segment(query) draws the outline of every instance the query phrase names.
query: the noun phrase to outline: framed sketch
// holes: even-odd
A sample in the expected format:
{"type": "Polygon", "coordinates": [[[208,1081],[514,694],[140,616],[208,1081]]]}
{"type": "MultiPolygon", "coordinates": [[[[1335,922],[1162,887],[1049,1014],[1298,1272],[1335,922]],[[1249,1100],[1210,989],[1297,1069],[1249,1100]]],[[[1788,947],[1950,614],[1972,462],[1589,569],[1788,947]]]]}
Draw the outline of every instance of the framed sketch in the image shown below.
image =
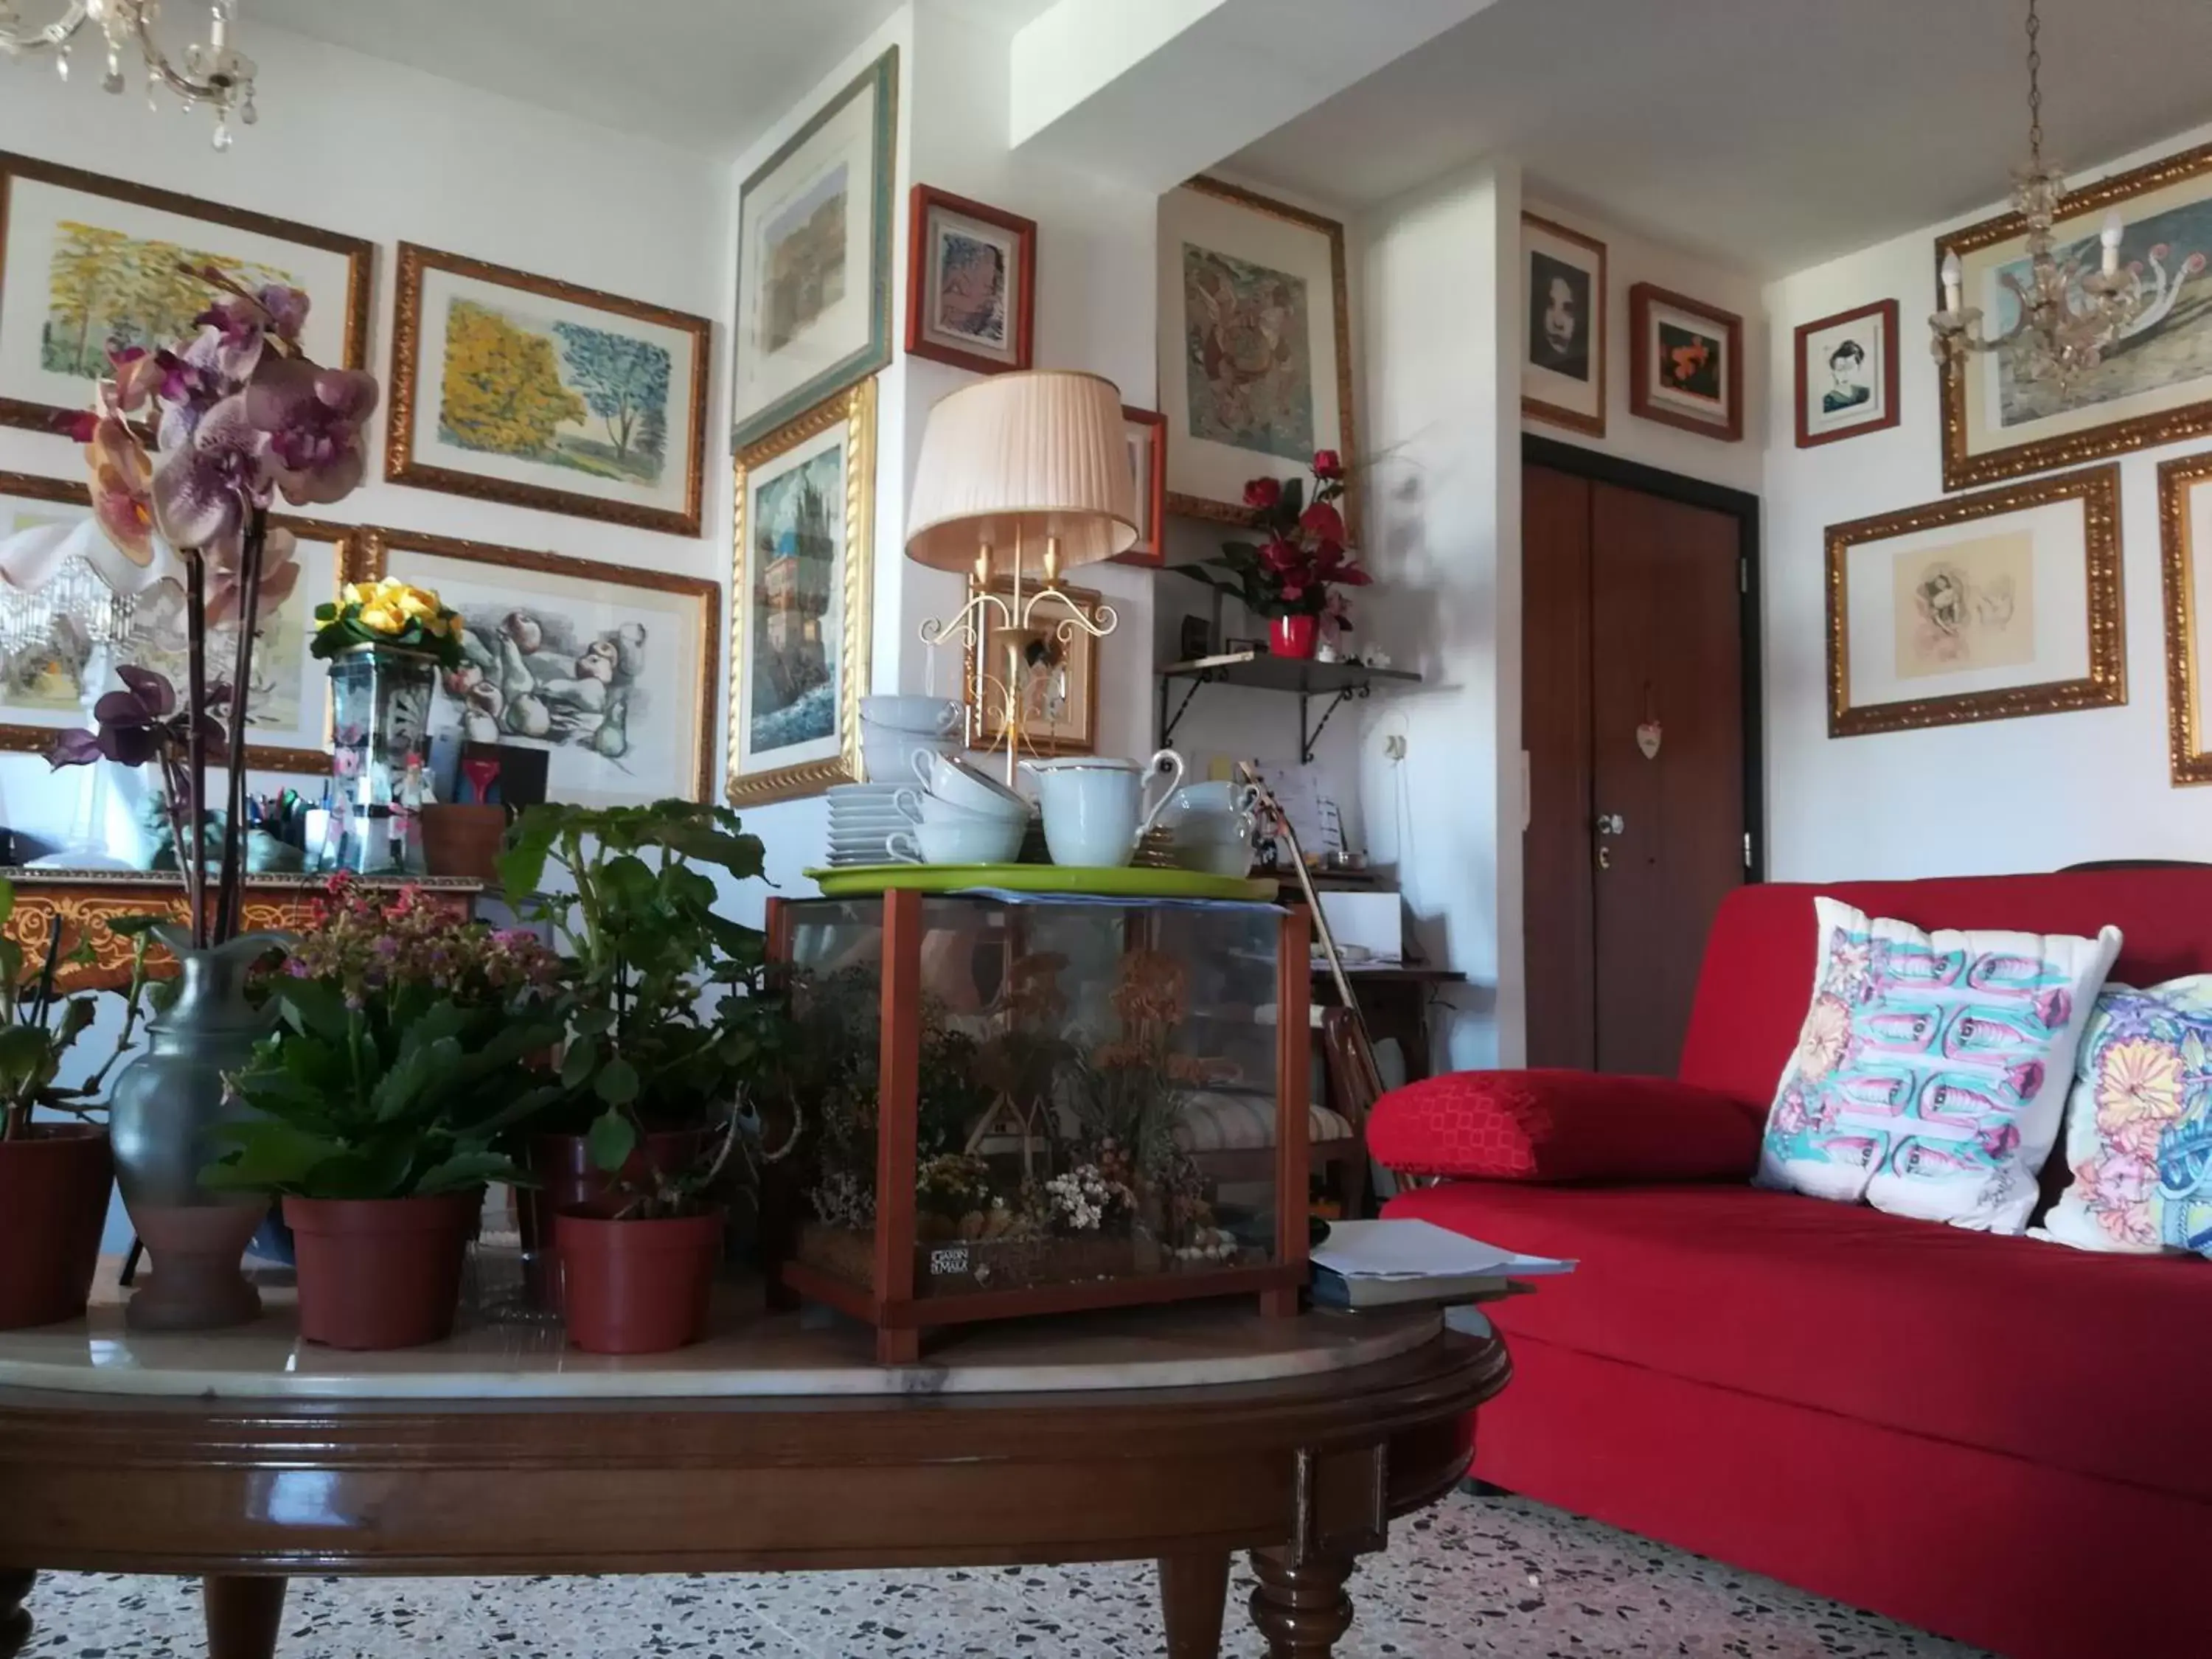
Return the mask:
{"type": "Polygon", "coordinates": [[[1036,229],[1035,222],[918,183],[910,193],[910,240],[905,349],[909,354],[988,374],[1032,367],[1036,229]]]}
{"type": "Polygon", "coordinates": [[[546,751],[548,799],[588,806],[640,805],[677,797],[704,801],[712,791],[712,732],[719,668],[719,586],[711,580],[386,528],[364,537],[350,574],[356,580],[392,576],[434,590],[464,617],[463,665],[441,676],[429,732],[546,751]]]}
{"type": "Polygon", "coordinates": [[[2166,461],[2159,468],[2159,481],[2172,782],[2179,786],[2212,782],[2212,721],[2203,702],[2208,686],[2212,686],[2212,660],[2199,619],[2198,597],[2212,593],[2212,452],[2166,461]]]}
{"type": "MultiPolygon", "coordinates": [[[[2212,433],[2212,165],[2210,144],[2083,186],[2063,198],[2054,232],[2057,259],[2083,259],[2093,270],[2101,259],[2099,234],[2104,213],[2117,210],[2122,222],[2121,269],[2135,273],[2149,301],[2142,316],[2097,365],[2064,385],[2024,378],[2009,352],[1990,352],[1942,371],[1942,386],[1944,485],[1950,490],[2100,459],[2212,433]]],[[[2007,330],[2020,314],[2014,282],[2023,280],[2027,264],[2025,226],[2008,213],[1936,239],[1937,295],[1942,259],[1954,251],[1961,258],[1964,304],[1983,309],[1985,331],[2007,330]]]]}
{"type": "Polygon", "coordinates": [[[400,245],[385,475],[392,482],[683,535],[700,533],[712,329],[707,319],[405,243],[400,245]]]}
{"type": "Polygon", "coordinates": [[[0,152],[0,423],[48,431],[90,407],[94,381],[106,372],[108,342],[158,348],[185,334],[216,291],[189,268],[216,266],[249,288],[279,281],[307,293],[311,306],[302,343],[309,356],[325,366],[366,367],[373,272],[370,242],[118,179],[0,152]]]}
{"type": "Polygon", "coordinates": [[[1522,411],[1525,418],[1600,437],[1606,434],[1607,318],[1607,250],[1603,243],[1537,215],[1523,212],[1521,230],[1523,286],[1526,298],[1522,411]]]}
{"type": "Polygon", "coordinates": [[[736,465],[728,798],[739,805],[804,796],[861,778],[858,705],[868,685],[873,544],[875,381],[868,379],[738,453],[736,465]]]}
{"type": "Polygon", "coordinates": [[[1830,736],[1841,737],[2122,704],[2126,702],[2118,465],[2105,465],[1832,526],[1826,532],[1830,736]]]}
{"type": "Polygon", "coordinates": [[[890,270],[899,58],[894,46],[855,78],[744,181],[739,191],[738,285],[733,397],[733,447],[751,445],[891,362],[890,270]]]}
{"type": "MultiPolygon", "coordinates": [[[[988,750],[1004,745],[1010,697],[1021,701],[1023,750],[1040,756],[1089,755],[1096,752],[1098,684],[1097,638],[1071,623],[1060,607],[1046,605],[1027,629],[1008,629],[994,611],[986,608],[990,625],[981,651],[971,639],[966,649],[963,683],[967,708],[967,739],[970,749],[988,750]]],[[[1095,591],[1064,586],[1064,592],[1094,626],[1099,623],[1103,597],[1095,591]]],[[[1011,580],[994,582],[990,591],[1012,602],[1015,590],[1011,580]]],[[[969,597],[980,591],[971,577],[969,597]]]]}
{"type": "Polygon", "coordinates": [[[1798,448],[1814,447],[1899,425],[1898,303],[1893,298],[1799,325],[1795,333],[1796,439],[1798,448]]]}
{"type": "MultiPolygon", "coordinates": [[[[327,667],[310,656],[314,607],[334,597],[362,533],[350,527],[280,514],[270,521],[295,538],[293,584],[271,603],[264,588],[247,704],[249,764],[258,769],[298,774],[326,773],[330,768],[327,667]]],[[[82,619],[65,613],[52,618],[43,636],[10,650],[0,647],[0,750],[44,751],[58,730],[94,725],[88,705],[106,691],[121,688],[114,668],[132,664],[161,672],[181,690],[188,676],[185,596],[179,584],[163,580],[138,599],[122,640],[96,644],[82,619]]],[[[36,526],[90,519],[88,490],[81,483],[0,472],[0,539],[36,526]]],[[[211,632],[209,660],[228,664],[234,658],[235,625],[218,624],[211,632]]]]}
{"type": "MultiPolygon", "coordinates": [[[[1167,508],[1172,512],[1234,524],[1248,521],[1243,487],[1252,477],[1304,477],[1315,452],[1333,449],[1357,467],[1344,232],[1341,223],[1241,188],[1201,177],[1167,193],[1159,204],[1158,367],[1168,441],[1167,508]]],[[[1358,543],[1358,485],[1353,483],[1342,506],[1353,543],[1358,543]]]]}
{"type": "Polygon", "coordinates": [[[1630,289],[1630,324],[1632,331],[1631,410],[1637,416],[1725,441],[1741,441],[1744,430],[1741,318],[1649,283],[1637,283],[1630,289]]]}
{"type": "Polygon", "coordinates": [[[1115,562],[1156,568],[1165,564],[1164,519],[1166,509],[1166,421],[1164,414],[1122,406],[1130,464],[1135,483],[1138,538],[1128,550],[1115,556],[1115,562]]]}

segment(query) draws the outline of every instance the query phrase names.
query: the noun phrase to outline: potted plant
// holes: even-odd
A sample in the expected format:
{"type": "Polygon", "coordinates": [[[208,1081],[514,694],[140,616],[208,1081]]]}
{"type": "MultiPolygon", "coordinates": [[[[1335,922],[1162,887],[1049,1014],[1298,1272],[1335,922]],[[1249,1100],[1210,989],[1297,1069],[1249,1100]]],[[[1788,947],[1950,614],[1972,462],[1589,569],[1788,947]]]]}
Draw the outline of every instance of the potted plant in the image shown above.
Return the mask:
{"type": "Polygon", "coordinates": [[[1312,657],[1324,618],[1336,629],[1350,627],[1351,609],[1337,589],[1368,586],[1371,577],[1346,551],[1346,528],[1338,503],[1346,492],[1345,466],[1336,451],[1316,452],[1310,465],[1315,485],[1308,502],[1304,480],[1260,477],[1245,483],[1243,499],[1254,527],[1266,534],[1265,542],[1224,542],[1219,559],[1175,567],[1181,573],[1241,600],[1254,614],[1271,618],[1270,648],[1273,654],[1295,658],[1312,657]]]}
{"type": "MultiPolygon", "coordinates": [[[[58,924],[52,927],[40,965],[27,975],[24,953],[18,943],[0,935],[0,1330],[72,1319],[84,1310],[94,1277],[114,1170],[106,1130],[93,1123],[34,1121],[38,1109],[78,1115],[92,1110],[109,1071],[136,1036],[145,984],[145,929],[117,923],[135,942],[120,1031],[112,1053],[86,1082],[72,1088],[58,1083],[64,1057],[96,1017],[96,996],[58,994],[58,971],[65,963],[88,959],[85,945],[65,957],[58,924]]],[[[12,917],[15,896],[13,884],[0,879],[0,927],[12,917]]]]}
{"type": "Polygon", "coordinates": [[[232,1081],[252,1115],[221,1131],[234,1150],[202,1175],[211,1188],[282,1195],[284,1219],[295,1235],[301,1334],[307,1340],[348,1349],[392,1349],[439,1340],[452,1329],[464,1255],[488,1182],[520,1177],[497,1143],[562,1092],[540,1066],[562,1033],[558,963],[534,936],[475,924],[459,928],[404,889],[389,900],[358,892],[340,879],[322,925],[297,942],[269,988],[283,1024],[232,1081]]]}

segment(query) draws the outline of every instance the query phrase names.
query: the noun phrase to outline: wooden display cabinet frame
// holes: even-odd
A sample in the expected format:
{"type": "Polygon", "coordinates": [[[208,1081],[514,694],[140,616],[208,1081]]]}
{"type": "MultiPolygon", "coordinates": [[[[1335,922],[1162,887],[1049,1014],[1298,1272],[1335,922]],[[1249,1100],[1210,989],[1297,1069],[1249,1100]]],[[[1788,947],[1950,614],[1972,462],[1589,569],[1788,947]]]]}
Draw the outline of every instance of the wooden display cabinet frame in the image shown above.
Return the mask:
{"type": "MultiPolygon", "coordinates": [[[[800,1298],[818,1302],[875,1326],[878,1364],[913,1364],[920,1358],[925,1329],[984,1321],[1255,1293],[1268,1316],[1295,1316],[1309,1273],[1310,920],[1303,910],[1286,910],[1280,916],[1277,972],[1277,1144],[1273,1150],[1277,1201],[1274,1260],[1263,1265],[927,1297],[917,1296],[915,1260],[918,1087],[921,1031],[921,958],[925,895],[895,890],[884,894],[874,1283],[866,1288],[791,1258],[792,1225],[776,1228],[769,1266],[779,1303],[800,1298]]],[[[793,921],[789,900],[769,900],[766,931],[772,960],[790,962],[793,921]]]]}

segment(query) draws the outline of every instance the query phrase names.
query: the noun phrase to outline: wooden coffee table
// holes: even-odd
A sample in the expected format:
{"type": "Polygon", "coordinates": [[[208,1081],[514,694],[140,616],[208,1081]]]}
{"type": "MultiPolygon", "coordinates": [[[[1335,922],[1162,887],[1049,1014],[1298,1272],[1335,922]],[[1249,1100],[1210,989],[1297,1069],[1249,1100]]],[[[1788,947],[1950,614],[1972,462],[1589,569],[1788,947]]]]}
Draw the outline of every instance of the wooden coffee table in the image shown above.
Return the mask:
{"type": "Polygon", "coordinates": [[[1494,1335],[1448,1329],[1432,1311],[1264,1320],[1231,1306],[1192,1306],[967,1331],[924,1365],[881,1370],[859,1328],[805,1328],[796,1316],[738,1315],[715,1340],[673,1357],[611,1361],[561,1351],[556,1334],[496,1326],[409,1354],[352,1357],[295,1344],[283,1299],[247,1331],[201,1338],[129,1334],[112,1308],[82,1322],[0,1338],[0,1659],[20,1651],[38,1569],[203,1575],[211,1659],[264,1659],[275,1652],[288,1575],[538,1575],[1012,1565],[1157,1559],[1171,1659],[1217,1656],[1232,1551],[1249,1550],[1259,1581],[1250,1613],[1278,1659],[1323,1659],[1353,1620],[1346,1585],[1357,1556],[1383,1548],[1389,1520],[1443,1497],[1468,1466],[1474,1409],[1506,1383],[1510,1363],[1494,1335]]]}

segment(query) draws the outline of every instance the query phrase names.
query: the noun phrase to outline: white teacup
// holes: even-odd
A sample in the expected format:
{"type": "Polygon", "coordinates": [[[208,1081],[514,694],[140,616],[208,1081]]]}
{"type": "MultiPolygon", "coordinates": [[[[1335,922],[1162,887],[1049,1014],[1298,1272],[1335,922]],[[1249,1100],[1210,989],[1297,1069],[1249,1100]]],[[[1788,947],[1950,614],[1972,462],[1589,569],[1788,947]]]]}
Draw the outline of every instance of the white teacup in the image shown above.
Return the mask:
{"type": "Polygon", "coordinates": [[[962,810],[994,817],[1012,817],[1026,822],[1030,804],[1018,793],[993,780],[959,756],[922,750],[912,756],[908,767],[926,791],[962,810]]]}
{"type": "Polygon", "coordinates": [[[1141,766],[1131,760],[1088,757],[1020,763],[1038,780],[1047,843],[1054,863],[1066,867],[1111,868],[1127,865],[1145,832],[1151,829],[1184,775],[1184,762],[1175,751],[1163,749],[1141,766]],[[1147,809],[1145,800],[1148,778],[1164,765],[1172,769],[1165,787],[1147,809]]]}
{"type": "Polygon", "coordinates": [[[942,737],[951,734],[964,718],[965,705],[958,700],[916,696],[876,695],[860,698],[860,707],[862,720],[887,729],[942,737]]]}
{"type": "Polygon", "coordinates": [[[1012,863],[1018,858],[1025,827],[1019,823],[982,818],[972,814],[963,814],[957,819],[920,823],[909,830],[895,831],[886,838],[886,850],[892,858],[902,862],[922,864],[984,865],[1012,863]]]}
{"type": "Polygon", "coordinates": [[[860,741],[864,771],[869,781],[879,784],[904,783],[913,776],[916,756],[950,752],[959,748],[963,740],[958,735],[943,736],[898,729],[862,720],[860,741]]]}

